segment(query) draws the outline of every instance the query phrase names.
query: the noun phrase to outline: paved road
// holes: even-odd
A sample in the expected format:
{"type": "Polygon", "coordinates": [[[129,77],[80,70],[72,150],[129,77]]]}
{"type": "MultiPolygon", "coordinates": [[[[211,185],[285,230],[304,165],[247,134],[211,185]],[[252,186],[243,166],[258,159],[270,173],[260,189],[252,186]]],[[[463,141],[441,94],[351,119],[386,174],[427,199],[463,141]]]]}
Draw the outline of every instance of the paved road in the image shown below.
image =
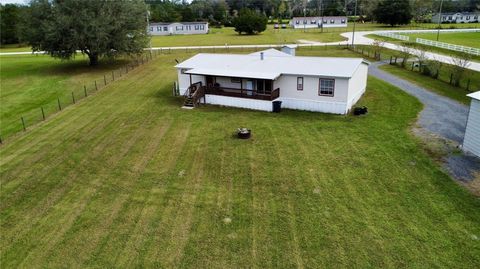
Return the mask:
{"type": "Polygon", "coordinates": [[[399,78],[378,68],[381,65],[386,63],[377,62],[370,65],[369,74],[385,81],[395,86],[416,97],[424,104],[424,108],[420,115],[418,122],[420,126],[430,131],[431,132],[461,144],[463,140],[468,113],[468,107],[458,102],[427,90],[410,82],[399,78]]]}

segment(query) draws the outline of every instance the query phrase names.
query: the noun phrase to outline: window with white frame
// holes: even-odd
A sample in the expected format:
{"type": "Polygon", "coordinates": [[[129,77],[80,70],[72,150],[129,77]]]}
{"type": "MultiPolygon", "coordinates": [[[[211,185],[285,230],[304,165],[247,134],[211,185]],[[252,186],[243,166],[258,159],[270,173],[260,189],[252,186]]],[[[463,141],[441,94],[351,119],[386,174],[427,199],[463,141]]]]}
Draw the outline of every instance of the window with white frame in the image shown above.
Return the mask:
{"type": "Polygon", "coordinates": [[[347,20],[343,19],[341,21],[342,24],[346,23],[346,21],[347,20]]]}
{"type": "Polygon", "coordinates": [[[311,20],[311,24],[316,24],[316,20],[311,20]]]}
{"type": "Polygon", "coordinates": [[[334,18],[333,20],[332,18],[330,21],[331,24],[334,24],[335,22],[334,18]]]}
{"type": "Polygon", "coordinates": [[[304,85],[303,79],[304,81],[303,77],[297,77],[297,90],[299,91],[303,91],[303,83],[304,85]]]}
{"type": "Polygon", "coordinates": [[[157,31],[161,31],[162,27],[161,26],[157,26],[157,31]]]}
{"type": "Polygon", "coordinates": [[[323,78],[319,79],[319,93],[317,93],[321,96],[329,96],[333,97],[334,95],[335,80],[333,79],[321,79],[323,78]]]}
{"type": "Polygon", "coordinates": [[[200,26],[200,30],[204,30],[205,29],[205,25],[201,24],[200,26]]]}
{"type": "Polygon", "coordinates": [[[179,31],[183,31],[183,26],[176,26],[176,30],[179,31]]]}
{"type": "Polygon", "coordinates": [[[168,27],[166,26],[164,26],[163,29],[163,31],[168,31],[168,27]]]}
{"type": "Polygon", "coordinates": [[[295,20],[297,21],[294,23],[299,24],[299,20],[295,20]]]}
{"type": "Polygon", "coordinates": [[[325,19],[323,19],[323,23],[327,23],[328,21],[325,19]]]}

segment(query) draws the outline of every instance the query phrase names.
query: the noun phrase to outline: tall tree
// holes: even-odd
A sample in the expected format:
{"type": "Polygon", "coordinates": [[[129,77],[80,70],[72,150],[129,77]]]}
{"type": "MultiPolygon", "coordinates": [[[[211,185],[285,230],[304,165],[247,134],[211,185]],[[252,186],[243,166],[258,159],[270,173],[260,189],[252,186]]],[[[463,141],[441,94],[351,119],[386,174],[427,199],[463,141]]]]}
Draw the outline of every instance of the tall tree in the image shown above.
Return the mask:
{"type": "Polygon", "coordinates": [[[409,24],[412,18],[411,10],[409,0],[382,0],[375,9],[374,12],[375,19],[380,23],[388,24],[392,26],[397,25],[409,24]]]}
{"type": "Polygon", "coordinates": [[[249,9],[244,8],[240,11],[238,16],[232,22],[235,28],[235,31],[240,34],[244,33],[249,34],[257,34],[261,32],[265,31],[267,24],[268,18],[263,15],[259,13],[249,9]]]}
{"type": "Polygon", "coordinates": [[[0,4],[0,44],[14,44],[19,42],[18,30],[20,18],[20,7],[16,5],[12,4],[8,4],[4,5],[4,6],[0,4]]]}
{"type": "Polygon", "coordinates": [[[128,0],[120,1],[98,0],[94,1],[86,0],[64,0],[60,1],[38,0],[32,0],[30,10],[28,31],[26,35],[27,41],[32,47],[34,51],[46,51],[50,56],[66,59],[72,59],[78,50],[87,55],[90,61],[90,65],[97,65],[99,58],[114,56],[120,54],[136,54],[141,53],[148,42],[146,15],[146,6],[143,0],[128,0]]]}

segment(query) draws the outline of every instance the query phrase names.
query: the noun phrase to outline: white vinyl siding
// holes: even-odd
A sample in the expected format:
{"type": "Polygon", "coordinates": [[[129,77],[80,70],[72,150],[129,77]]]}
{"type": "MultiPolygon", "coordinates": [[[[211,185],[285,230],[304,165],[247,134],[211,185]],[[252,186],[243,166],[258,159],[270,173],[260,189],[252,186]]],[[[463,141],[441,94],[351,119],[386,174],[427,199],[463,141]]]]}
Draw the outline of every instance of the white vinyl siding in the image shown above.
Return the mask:
{"type": "Polygon", "coordinates": [[[463,149],[480,157],[480,100],[472,99],[470,107],[464,139],[463,145],[463,149]]]}

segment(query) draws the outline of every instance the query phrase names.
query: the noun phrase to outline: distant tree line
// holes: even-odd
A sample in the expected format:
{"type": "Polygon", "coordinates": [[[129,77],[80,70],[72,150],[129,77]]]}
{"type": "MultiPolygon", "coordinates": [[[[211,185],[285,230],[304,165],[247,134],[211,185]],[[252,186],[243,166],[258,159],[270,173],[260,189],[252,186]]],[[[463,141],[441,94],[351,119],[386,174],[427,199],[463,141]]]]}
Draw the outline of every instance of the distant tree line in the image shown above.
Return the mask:
{"type": "MultiPolygon", "coordinates": [[[[189,2],[185,0],[143,0],[146,5],[145,9],[149,9],[149,19],[153,22],[198,21],[209,21],[212,26],[233,26],[234,19],[239,16],[241,10],[247,9],[254,12],[258,15],[270,19],[288,19],[294,16],[335,16],[342,15],[353,16],[355,8],[355,0],[194,0],[189,2]]],[[[438,12],[440,0],[357,0],[357,16],[360,21],[373,21],[393,25],[410,23],[412,20],[416,22],[429,22],[432,14],[438,12]]],[[[28,14],[30,6],[9,4],[0,5],[0,44],[12,44],[28,41],[24,34],[29,30],[25,27],[30,23],[31,19],[28,14]]],[[[442,12],[472,12],[480,9],[480,0],[443,0],[442,12]]],[[[67,0],[42,0],[42,2],[53,4],[60,4],[67,0]]],[[[120,5],[130,1],[125,0],[121,1],[109,1],[120,5]]],[[[91,0],[77,0],[77,2],[86,3],[91,0]]],[[[107,0],[94,0],[102,2],[107,0]]]]}

